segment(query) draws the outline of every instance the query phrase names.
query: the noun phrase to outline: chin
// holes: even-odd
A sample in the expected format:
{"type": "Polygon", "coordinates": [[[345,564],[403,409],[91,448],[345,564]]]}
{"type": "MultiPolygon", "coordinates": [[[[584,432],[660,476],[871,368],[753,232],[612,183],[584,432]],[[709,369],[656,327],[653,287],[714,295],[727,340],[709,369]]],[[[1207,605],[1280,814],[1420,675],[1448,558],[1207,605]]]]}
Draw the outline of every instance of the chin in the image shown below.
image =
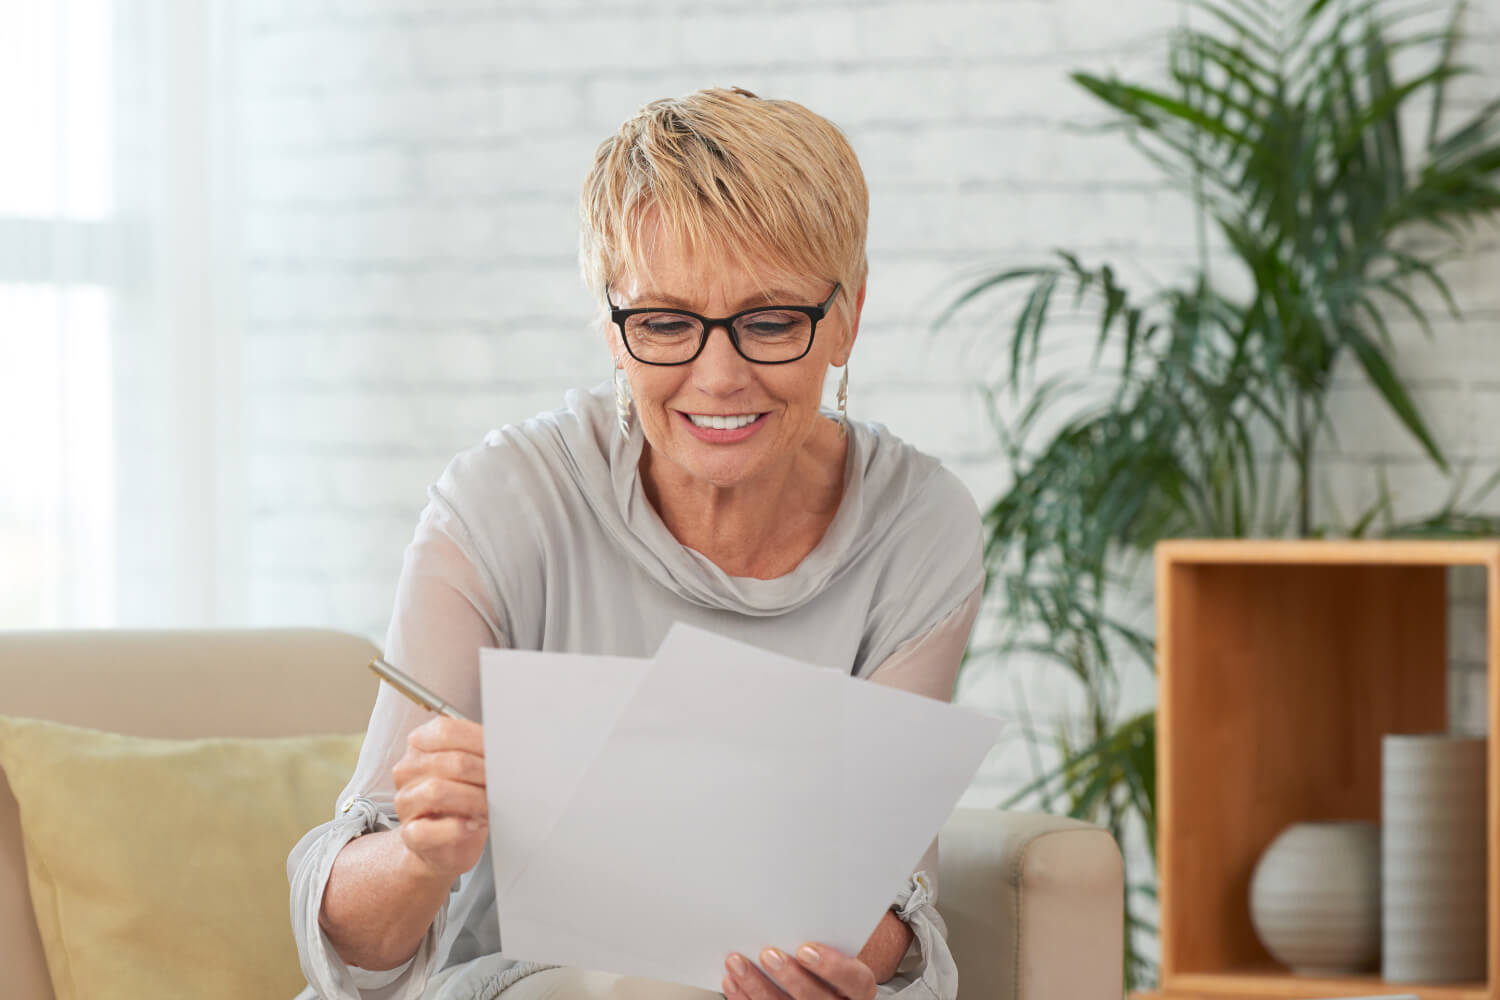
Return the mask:
{"type": "Polygon", "coordinates": [[[679,462],[694,478],[719,488],[726,488],[739,485],[752,478],[758,464],[752,461],[722,459],[715,461],[689,460],[679,462]]]}

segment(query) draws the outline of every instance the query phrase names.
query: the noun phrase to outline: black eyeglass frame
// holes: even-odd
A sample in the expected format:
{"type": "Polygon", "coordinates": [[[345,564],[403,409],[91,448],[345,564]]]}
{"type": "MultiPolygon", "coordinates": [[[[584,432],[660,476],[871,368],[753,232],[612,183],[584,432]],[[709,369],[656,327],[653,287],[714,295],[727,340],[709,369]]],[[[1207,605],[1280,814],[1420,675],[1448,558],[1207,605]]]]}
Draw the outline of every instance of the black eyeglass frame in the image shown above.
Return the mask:
{"type": "Polygon", "coordinates": [[[709,334],[716,328],[723,328],[736,352],[747,361],[755,364],[776,365],[793,363],[802,359],[810,352],[819,322],[826,317],[841,290],[841,283],[836,282],[831,293],[822,304],[813,306],[765,305],[743,310],[725,318],[709,318],[687,310],[659,307],[633,308],[622,309],[614,307],[607,294],[606,300],[610,307],[612,321],[618,326],[625,348],[635,360],[643,364],[658,366],[675,366],[692,363],[698,357],[706,345],[709,334]],[[749,357],[742,349],[733,324],[739,318],[761,312],[797,312],[808,316],[811,322],[808,339],[803,352],[795,357],[776,361],[764,361],[749,357]],[[691,356],[681,361],[671,362],[649,361],[635,354],[624,326],[631,315],[648,314],[672,314],[693,318],[702,324],[700,343],[691,356]]]}

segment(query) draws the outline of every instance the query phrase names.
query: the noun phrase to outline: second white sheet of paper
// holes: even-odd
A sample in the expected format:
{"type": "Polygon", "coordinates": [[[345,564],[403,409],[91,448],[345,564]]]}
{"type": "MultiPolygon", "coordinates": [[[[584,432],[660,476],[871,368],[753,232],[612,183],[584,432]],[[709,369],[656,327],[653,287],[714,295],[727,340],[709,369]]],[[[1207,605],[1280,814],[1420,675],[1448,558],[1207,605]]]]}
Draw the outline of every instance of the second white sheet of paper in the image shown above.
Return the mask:
{"type": "Polygon", "coordinates": [[[754,958],[767,944],[790,950],[805,941],[821,941],[852,954],[858,951],[963,792],[998,734],[997,719],[814,667],[696,628],[677,624],[652,659],[483,649],[481,671],[492,856],[503,953],[508,957],[664,979],[718,991],[725,957],[733,950],[754,958]]]}

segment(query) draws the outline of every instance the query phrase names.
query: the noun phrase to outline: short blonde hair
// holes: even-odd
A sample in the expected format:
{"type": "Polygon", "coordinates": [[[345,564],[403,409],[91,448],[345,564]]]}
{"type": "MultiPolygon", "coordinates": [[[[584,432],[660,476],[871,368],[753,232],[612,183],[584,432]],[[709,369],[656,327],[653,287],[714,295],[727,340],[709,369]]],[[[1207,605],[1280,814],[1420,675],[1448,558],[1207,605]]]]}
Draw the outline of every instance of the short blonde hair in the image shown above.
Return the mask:
{"type": "Polygon", "coordinates": [[[581,192],[580,264],[585,282],[602,306],[610,285],[626,270],[641,273],[652,233],[661,226],[692,253],[727,253],[754,274],[766,266],[841,283],[847,295],[854,296],[865,280],[868,191],[857,157],[841,131],[828,120],[791,101],[762,99],[744,89],[705,89],[680,98],[657,100],[645,106],[599,146],[581,192]]]}

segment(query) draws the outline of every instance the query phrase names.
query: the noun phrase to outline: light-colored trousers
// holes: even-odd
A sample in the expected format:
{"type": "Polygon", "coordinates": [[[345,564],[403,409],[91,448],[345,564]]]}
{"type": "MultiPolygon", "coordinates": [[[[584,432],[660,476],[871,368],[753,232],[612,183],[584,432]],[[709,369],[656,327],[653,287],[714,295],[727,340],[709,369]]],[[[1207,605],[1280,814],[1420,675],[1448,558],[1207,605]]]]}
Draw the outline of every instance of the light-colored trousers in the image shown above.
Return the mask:
{"type": "Polygon", "coordinates": [[[684,985],[637,977],[567,968],[554,968],[536,972],[507,987],[499,1000],[721,1000],[722,994],[684,985]]]}
{"type": "Polygon", "coordinates": [[[533,963],[521,963],[519,967],[497,955],[489,955],[438,972],[423,990],[423,997],[432,1000],[722,1000],[722,994],[685,985],[646,978],[565,967],[545,967],[533,972],[523,967],[533,963]]]}

